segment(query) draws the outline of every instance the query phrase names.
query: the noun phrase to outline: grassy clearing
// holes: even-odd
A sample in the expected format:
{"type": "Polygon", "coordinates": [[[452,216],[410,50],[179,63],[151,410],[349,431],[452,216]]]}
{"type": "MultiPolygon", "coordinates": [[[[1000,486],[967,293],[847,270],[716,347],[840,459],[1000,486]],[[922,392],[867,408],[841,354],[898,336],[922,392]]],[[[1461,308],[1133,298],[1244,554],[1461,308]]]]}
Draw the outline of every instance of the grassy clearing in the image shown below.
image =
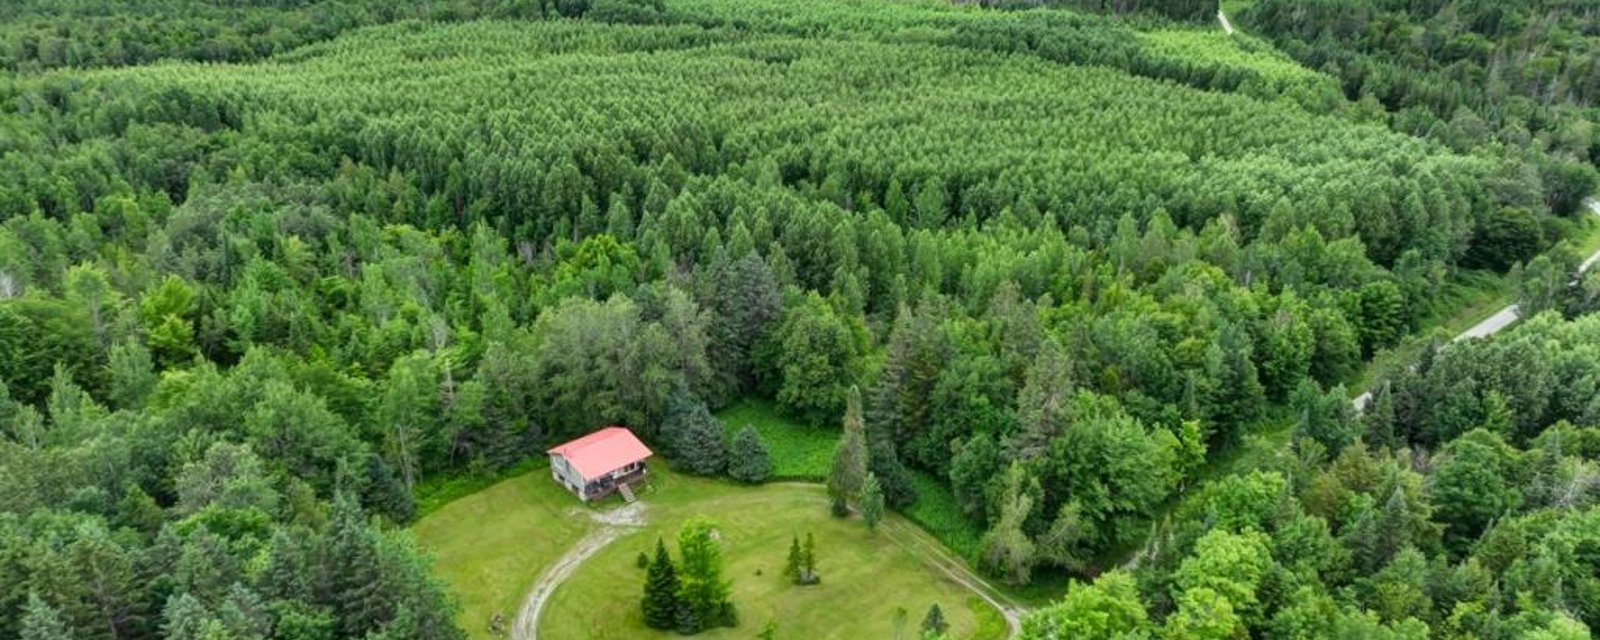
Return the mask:
{"type": "Polygon", "coordinates": [[[724,424],[730,436],[747,424],[752,425],[761,436],[768,448],[773,462],[773,479],[822,481],[826,476],[831,464],[831,458],[839,436],[839,429],[809,425],[781,416],[770,401],[758,399],[744,399],[718,412],[717,416],[724,424]]]}
{"type": "MultiPolygon", "coordinates": [[[[772,455],[775,479],[821,481],[825,479],[839,435],[838,430],[804,424],[779,415],[771,402],[759,399],[744,399],[717,413],[731,435],[746,424],[753,425],[767,444],[772,455]]],[[[935,537],[941,543],[969,562],[974,556],[983,532],[982,527],[962,514],[948,485],[929,473],[917,471],[913,475],[917,501],[903,512],[904,516],[935,537]]]]}
{"type": "Polygon", "coordinates": [[[547,468],[549,462],[545,456],[540,455],[525,460],[498,472],[466,473],[425,479],[417,485],[415,492],[418,518],[424,518],[456,500],[476,493],[509,479],[526,474],[536,469],[541,470],[547,468]]]}
{"type": "Polygon", "coordinates": [[[1236,20],[1238,15],[1242,13],[1254,4],[1256,0],[1221,0],[1220,7],[1230,18],[1236,20]]]}
{"type": "Polygon", "coordinates": [[[952,638],[996,639],[1005,637],[1006,627],[998,613],[884,533],[873,535],[861,521],[829,517],[823,488],[815,484],[779,483],[750,488],[662,471],[655,474],[642,498],[647,504],[648,527],[618,540],[584,564],[553,595],[540,622],[541,636],[553,638],[665,638],[675,636],[646,629],[638,605],[644,573],[634,565],[637,553],[651,549],[659,536],[671,542],[679,526],[690,517],[703,514],[716,521],[723,541],[726,571],[742,621],[738,628],[715,630],[698,636],[714,640],[753,637],[769,620],[777,622],[779,638],[896,638],[896,609],[906,609],[904,632],[911,634],[929,605],[938,603],[952,624],[952,638]],[[781,575],[791,535],[815,535],[822,585],[804,588],[791,586],[781,575]]]}
{"type": "Polygon", "coordinates": [[[435,555],[434,572],[446,581],[461,599],[463,610],[458,621],[473,639],[490,639],[487,624],[494,613],[503,613],[509,626],[527,589],[540,572],[595,525],[581,514],[580,502],[549,479],[545,465],[537,464],[535,469],[438,508],[411,527],[420,544],[435,555]]]}
{"type": "Polygon", "coordinates": [[[913,471],[913,477],[917,500],[905,510],[904,515],[957,554],[970,562],[974,558],[983,533],[982,527],[964,515],[948,485],[929,473],[921,471],[913,471]]]}

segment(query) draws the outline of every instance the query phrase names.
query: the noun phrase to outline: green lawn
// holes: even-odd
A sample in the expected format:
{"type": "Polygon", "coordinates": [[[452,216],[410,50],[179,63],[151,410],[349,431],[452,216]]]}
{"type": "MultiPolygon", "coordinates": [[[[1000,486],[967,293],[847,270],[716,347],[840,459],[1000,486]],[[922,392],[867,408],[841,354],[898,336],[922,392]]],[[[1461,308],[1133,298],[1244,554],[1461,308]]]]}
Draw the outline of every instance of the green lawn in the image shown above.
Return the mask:
{"type": "Polygon", "coordinates": [[[458,623],[474,638],[491,639],[486,627],[493,613],[503,613],[509,626],[525,593],[539,572],[595,525],[580,512],[584,507],[549,478],[546,464],[539,464],[535,470],[499,483],[435,509],[411,528],[421,544],[435,555],[434,571],[452,587],[464,606],[458,623]]]}
{"type": "Polygon", "coordinates": [[[718,524],[734,601],[742,617],[739,628],[710,631],[697,637],[712,639],[751,638],[769,621],[777,621],[779,639],[895,638],[896,608],[906,608],[905,637],[911,637],[927,608],[937,602],[951,623],[954,638],[1000,639],[1007,633],[1002,617],[963,587],[924,563],[918,553],[896,543],[896,534],[885,530],[872,535],[861,521],[835,519],[828,514],[823,487],[814,484],[778,483],[751,488],[658,470],[641,497],[647,505],[647,526],[616,541],[585,563],[553,595],[540,622],[541,636],[552,638],[620,639],[677,637],[645,628],[638,605],[644,573],[634,565],[637,553],[651,549],[659,536],[668,539],[669,547],[679,526],[690,517],[703,514],[718,524]],[[781,575],[791,535],[814,534],[823,584],[806,588],[790,585],[781,575]]]}
{"type": "Polygon", "coordinates": [[[821,481],[826,477],[840,432],[837,426],[828,427],[808,425],[780,416],[770,401],[755,399],[744,399],[718,412],[717,416],[724,424],[730,436],[748,424],[755,428],[767,446],[773,462],[773,479],[821,481]]]}

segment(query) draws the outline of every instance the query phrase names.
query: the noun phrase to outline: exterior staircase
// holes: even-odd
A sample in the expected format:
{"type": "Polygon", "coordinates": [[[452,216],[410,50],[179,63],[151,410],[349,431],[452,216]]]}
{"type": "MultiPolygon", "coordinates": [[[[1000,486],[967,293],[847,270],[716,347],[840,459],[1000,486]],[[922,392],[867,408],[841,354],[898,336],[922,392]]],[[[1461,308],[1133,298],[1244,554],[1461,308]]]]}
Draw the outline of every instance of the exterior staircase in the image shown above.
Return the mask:
{"type": "Polygon", "coordinates": [[[618,484],[618,489],[625,501],[625,502],[630,504],[636,502],[637,498],[630,485],[626,483],[618,484]]]}

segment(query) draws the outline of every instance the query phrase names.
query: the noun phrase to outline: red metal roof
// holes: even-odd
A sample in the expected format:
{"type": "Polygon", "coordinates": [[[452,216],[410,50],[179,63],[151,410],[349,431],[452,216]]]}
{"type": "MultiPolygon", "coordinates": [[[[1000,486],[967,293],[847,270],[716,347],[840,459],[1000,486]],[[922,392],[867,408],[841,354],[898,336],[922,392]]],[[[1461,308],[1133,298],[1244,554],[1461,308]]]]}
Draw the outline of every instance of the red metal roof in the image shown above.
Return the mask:
{"type": "Polygon", "coordinates": [[[644,460],[654,454],[629,429],[612,425],[550,449],[548,453],[562,455],[585,479],[593,479],[627,465],[644,460]]]}

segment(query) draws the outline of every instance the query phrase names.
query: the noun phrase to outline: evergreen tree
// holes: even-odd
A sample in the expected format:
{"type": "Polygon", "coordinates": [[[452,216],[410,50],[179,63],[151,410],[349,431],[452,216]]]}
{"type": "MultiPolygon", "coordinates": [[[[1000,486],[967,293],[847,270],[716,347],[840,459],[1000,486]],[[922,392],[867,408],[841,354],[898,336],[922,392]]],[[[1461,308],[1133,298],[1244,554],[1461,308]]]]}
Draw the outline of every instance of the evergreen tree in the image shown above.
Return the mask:
{"type": "Polygon", "coordinates": [[[1376,450],[1399,448],[1400,444],[1395,428],[1396,415],[1395,398],[1392,391],[1393,383],[1387,379],[1376,386],[1368,403],[1361,412],[1361,418],[1366,443],[1376,450]]]}
{"type": "Polygon", "coordinates": [[[363,513],[355,500],[347,495],[339,495],[335,499],[328,530],[328,571],[331,601],[339,620],[342,636],[357,637],[378,629],[389,614],[382,591],[384,582],[374,533],[367,527],[363,513]]]}
{"type": "Polygon", "coordinates": [[[703,623],[695,608],[686,605],[682,605],[676,610],[674,628],[679,635],[695,635],[706,628],[703,623]]]}
{"type": "Polygon", "coordinates": [[[728,475],[738,481],[749,483],[758,483],[766,480],[771,471],[771,462],[768,451],[759,434],[752,425],[746,424],[736,435],[732,443],[728,465],[728,475]]]}
{"type": "Polygon", "coordinates": [[[170,597],[163,611],[162,635],[169,640],[210,640],[212,634],[220,629],[220,623],[202,603],[192,595],[186,593],[170,597]]]}
{"type": "Polygon", "coordinates": [[[936,602],[930,606],[921,624],[921,630],[926,634],[942,635],[948,631],[948,624],[944,617],[942,610],[936,602]]]}
{"type": "Polygon", "coordinates": [[[793,583],[799,584],[801,578],[803,558],[799,538],[796,534],[792,539],[785,565],[784,576],[793,583]]]}
{"type": "Polygon", "coordinates": [[[861,510],[863,518],[870,530],[875,532],[885,514],[884,495],[876,475],[868,472],[861,495],[861,510]]]}
{"type": "Polygon", "coordinates": [[[20,640],[72,640],[74,636],[68,630],[58,611],[44,601],[35,593],[30,593],[20,623],[20,640]]]}
{"type": "MultiPolygon", "coordinates": [[[[720,547],[712,535],[714,523],[702,517],[698,517],[685,523],[678,533],[678,544],[681,557],[679,599],[681,609],[688,610],[691,621],[700,625],[694,631],[717,626],[732,626],[731,605],[728,600],[730,585],[723,577],[723,561],[720,547]]],[[[684,632],[683,618],[680,614],[679,632],[684,632]]]]}
{"type": "Polygon", "coordinates": [[[678,597],[680,586],[676,570],[663,542],[659,537],[654,558],[647,568],[644,590],[641,606],[646,624],[652,628],[662,630],[674,629],[678,626],[680,603],[678,597]]]}
{"type": "Polygon", "coordinates": [[[849,392],[843,426],[844,430],[843,436],[836,448],[827,483],[827,487],[835,515],[842,516],[848,514],[850,505],[858,502],[867,473],[867,455],[860,394],[858,388],[852,387],[849,392]]]}
{"type": "Polygon", "coordinates": [[[662,436],[675,460],[685,471],[700,475],[711,475],[723,472],[728,464],[724,432],[721,424],[710,412],[706,405],[690,392],[686,384],[680,384],[669,402],[668,414],[662,425],[662,436]]]}

